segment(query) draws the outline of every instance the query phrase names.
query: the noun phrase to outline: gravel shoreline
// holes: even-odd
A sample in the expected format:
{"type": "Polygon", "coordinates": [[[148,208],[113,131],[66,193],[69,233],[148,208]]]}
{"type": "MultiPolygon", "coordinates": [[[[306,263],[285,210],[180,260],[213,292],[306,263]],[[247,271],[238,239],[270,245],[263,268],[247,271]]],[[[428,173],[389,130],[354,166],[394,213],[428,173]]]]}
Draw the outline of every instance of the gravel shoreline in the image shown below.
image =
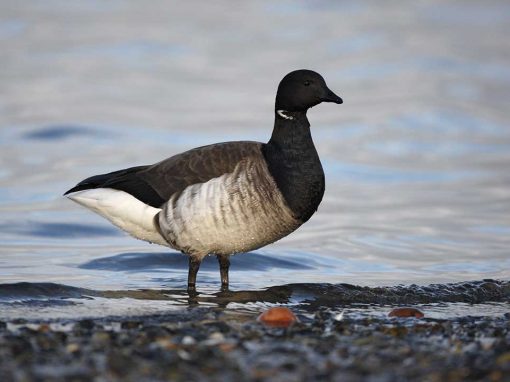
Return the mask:
{"type": "Polygon", "coordinates": [[[73,321],[27,322],[20,320],[0,323],[0,380],[5,381],[235,381],[305,381],[320,380],[355,381],[510,381],[510,313],[497,317],[465,317],[446,320],[433,319],[362,317],[355,318],[343,317],[334,311],[324,308],[312,314],[307,313],[297,314],[300,322],[286,329],[266,327],[256,320],[256,314],[234,312],[218,308],[191,307],[171,314],[131,318],[119,317],[73,321]]]}

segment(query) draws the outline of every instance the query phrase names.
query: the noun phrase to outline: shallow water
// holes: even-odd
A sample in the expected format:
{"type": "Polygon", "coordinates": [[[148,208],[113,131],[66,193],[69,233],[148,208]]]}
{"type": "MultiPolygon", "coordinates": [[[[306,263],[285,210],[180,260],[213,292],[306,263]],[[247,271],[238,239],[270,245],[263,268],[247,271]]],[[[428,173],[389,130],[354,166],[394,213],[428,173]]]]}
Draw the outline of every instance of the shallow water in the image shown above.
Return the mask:
{"type": "Polygon", "coordinates": [[[179,311],[188,307],[198,307],[221,308],[238,315],[253,315],[268,307],[286,305],[306,317],[325,309],[334,314],[336,320],[351,319],[361,319],[367,317],[385,318],[393,306],[407,306],[412,305],[424,311],[427,319],[444,319],[468,316],[502,316],[510,311],[510,283],[491,280],[451,284],[433,284],[428,286],[362,287],[349,284],[303,283],[274,286],[260,290],[238,290],[201,292],[193,296],[183,288],[173,289],[97,290],[73,287],[52,283],[24,283],[0,284],[0,320],[17,321],[21,318],[27,320],[79,319],[85,317],[157,315],[179,311]]]}
{"type": "MultiPolygon", "coordinates": [[[[0,44],[2,55],[0,89],[0,283],[46,283],[103,291],[135,291],[139,289],[183,290],[187,267],[184,256],[133,239],[60,195],[86,176],[130,166],[151,163],[194,146],[227,140],[267,140],[271,132],[274,91],[282,75],[295,68],[307,67],[322,72],[330,87],[346,100],[344,106],[320,105],[309,112],[313,135],[326,172],[327,188],[323,203],[309,222],[287,238],[254,253],[233,257],[231,273],[233,291],[251,291],[300,282],[313,285],[346,283],[375,286],[414,283],[422,285],[485,279],[510,279],[510,136],[508,102],[510,98],[509,44],[510,6],[504,1],[475,2],[433,1],[424,3],[359,1],[302,3],[293,2],[203,5],[199,15],[192,5],[162,3],[153,7],[143,7],[137,2],[53,2],[0,5],[0,44]]],[[[0,307],[2,317],[76,316],[95,314],[140,314],[168,308],[169,302],[96,297],[86,303],[52,306],[11,303],[0,307]]],[[[199,290],[210,296],[219,291],[219,276],[215,260],[209,258],[199,273],[199,290]]],[[[263,306],[264,302],[232,302],[228,307],[240,309],[263,306]]],[[[498,308],[482,312],[509,310],[502,301],[498,308]]],[[[180,306],[181,294],[170,305],[180,306]]]]}

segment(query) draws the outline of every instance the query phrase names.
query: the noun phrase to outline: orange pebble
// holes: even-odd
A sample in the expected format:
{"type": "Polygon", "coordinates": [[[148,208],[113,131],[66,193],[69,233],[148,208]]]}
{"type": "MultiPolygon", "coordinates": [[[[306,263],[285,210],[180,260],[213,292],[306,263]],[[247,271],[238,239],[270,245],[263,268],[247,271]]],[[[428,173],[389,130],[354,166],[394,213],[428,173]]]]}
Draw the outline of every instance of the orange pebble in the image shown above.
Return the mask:
{"type": "Polygon", "coordinates": [[[273,307],[260,314],[257,320],[263,323],[268,326],[274,327],[278,327],[283,328],[288,327],[298,321],[296,317],[291,310],[285,307],[273,307]]]}
{"type": "Polygon", "coordinates": [[[424,317],[424,313],[417,309],[415,308],[403,307],[401,308],[396,308],[391,311],[388,315],[390,317],[411,317],[420,318],[424,317]]]}
{"type": "Polygon", "coordinates": [[[41,332],[49,332],[51,329],[49,325],[49,324],[44,323],[40,325],[38,329],[41,332]]]}

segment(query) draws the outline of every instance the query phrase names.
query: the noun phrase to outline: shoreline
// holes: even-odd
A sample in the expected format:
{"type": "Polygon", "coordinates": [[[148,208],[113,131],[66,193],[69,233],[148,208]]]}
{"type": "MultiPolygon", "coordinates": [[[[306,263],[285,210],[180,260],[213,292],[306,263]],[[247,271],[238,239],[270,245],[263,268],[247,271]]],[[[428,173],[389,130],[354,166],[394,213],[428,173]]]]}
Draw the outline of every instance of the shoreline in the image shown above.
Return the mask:
{"type": "Polygon", "coordinates": [[[353,381],[366,380],[389,381],[503,381],[510,373],[510,312],[498,317],[463,317],[451,319],[411,318],[355,318],[345,317],[328,308],[322,308],[313,313],[297,313],[299,322],[286,329],[268,327],[256,321],[256,315],[229,311],[219,308],[190,307],[170,314],[133,317],[111,317],[96,319],[39,321],[25,322],[18,320],[0,323],[0,379],[7,381],[80,381],[98,380],[121,381],[157,381],[161,380],[192,381],[287,381],[332,380],[353,381]]]}

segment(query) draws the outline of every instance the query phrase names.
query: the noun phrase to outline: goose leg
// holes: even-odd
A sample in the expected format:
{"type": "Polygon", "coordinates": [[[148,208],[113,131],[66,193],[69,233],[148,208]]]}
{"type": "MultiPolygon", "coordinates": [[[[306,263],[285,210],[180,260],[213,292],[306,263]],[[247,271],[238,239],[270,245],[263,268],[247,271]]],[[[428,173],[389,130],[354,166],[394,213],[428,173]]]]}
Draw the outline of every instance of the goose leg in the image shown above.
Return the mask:
{"type": "Polygon", "coordinates": [[[228,290],[229,278],[229,270],[230,262],[229,255],[217,255],[218,263],[219,261],[220,271],[221,281],[222,287],[221,285],[222,290],[228,290]]]}
{"type": "Polygon", "coordinates": [[[201,261],[201,259],[191,255],[189,257],[189,262],[188,283],[188,291],[196,291],[196,279],[198,271],[200,267],[201,261]]]}

